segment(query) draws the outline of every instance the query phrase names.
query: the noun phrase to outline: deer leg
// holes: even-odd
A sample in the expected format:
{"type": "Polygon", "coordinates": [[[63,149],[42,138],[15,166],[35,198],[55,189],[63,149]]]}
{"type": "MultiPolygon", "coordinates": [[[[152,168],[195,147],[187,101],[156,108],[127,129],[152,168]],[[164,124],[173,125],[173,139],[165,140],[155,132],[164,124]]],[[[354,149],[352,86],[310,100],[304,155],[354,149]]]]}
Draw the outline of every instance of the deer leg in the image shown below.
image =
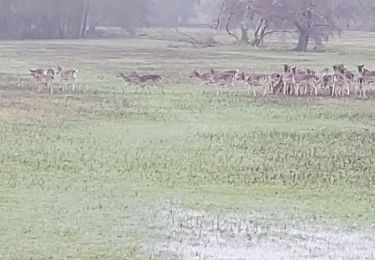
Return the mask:
{"type": "Polygon", "coordinates": [[[349,97],[350,95],[350,89],[352,86],[351,87],[352,84],[351,83],[347,83],[347,93],[349,97]]]}
{"type": "Polygon", "coordinates": [[[361,96],[360,90],[361,92],[361,83],[357,83],[355,86],[355,96],[359,95],[358,94],[358,92],[361,96]]]}
{"type": "Polygon", "coordinates": [[[217,86],[217,96],[220,96],[221,93],[220,88],[221,87],[218,83],[217,86]]]}
{"type": "Polygon", "coordinates": [[[233,82],[230,82],[229,85],[229,95],[234,95],[235,91],[235,87],[233,82]]]}
{"type": "Polygon", "coordinates": [[[231,96],[233,93],[233,89],[231,84],[227,85],[226,83],[226,87],[228,96],[231,96]]]}
{"type": "Polygon", "coordinates": [[[248,96],[250,96],[250,94],[252,86],[249,82],[248,84],[248,96]]]}
{"type": "Polygon", "coordinates": [[[255,87],[255,84],[252,85],[253,92],[253,96],[256,97],[257,95],[255,87]]]}
{"type": "Polygon", "coordinates": [[[47,85],[50,90],[50,94],[54,94],[54,92],[53,85],[50,83],[48,84],[47,85]]]}
{"type": "Polygon", "coordinates": [[[299,84],[295,84],[294,89],[295,94],[294,92],[295,97],[296,96],[299,96],[299,91],[300,87],[299,84]]]}
{"type": "Polygon", "coordinates": [[[367,86],[365,84],[363,87],[363,96],[366,100],[367,99],[366,90],[367,90],[367,86]]]}

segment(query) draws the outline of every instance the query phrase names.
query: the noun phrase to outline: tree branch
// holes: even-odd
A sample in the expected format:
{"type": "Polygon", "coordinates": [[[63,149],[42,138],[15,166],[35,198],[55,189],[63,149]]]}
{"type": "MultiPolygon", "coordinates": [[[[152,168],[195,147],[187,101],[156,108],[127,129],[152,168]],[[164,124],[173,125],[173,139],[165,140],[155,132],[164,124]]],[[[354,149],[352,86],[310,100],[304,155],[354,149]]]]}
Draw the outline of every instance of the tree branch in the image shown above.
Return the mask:
{"type": "Polygon", "coordinates": [[[230,24],[233,14],[232,12],[230,16],[228,19],[228,21],[226,25],[226,31],[228,34],[229,35],[235,38],[237,42],[238,41],[240,40],[239,37],[231,32],[229,26],[230,28],[230,24]]]}
{"type": "Polygon", "coordinates": [[[223,11],[225,7],[225,0],[223,0],[220,10],[217,20],[217,21],[216,25],[213,29],[217,30],[220,26],[220,23],[222,16],[223,11]]]}

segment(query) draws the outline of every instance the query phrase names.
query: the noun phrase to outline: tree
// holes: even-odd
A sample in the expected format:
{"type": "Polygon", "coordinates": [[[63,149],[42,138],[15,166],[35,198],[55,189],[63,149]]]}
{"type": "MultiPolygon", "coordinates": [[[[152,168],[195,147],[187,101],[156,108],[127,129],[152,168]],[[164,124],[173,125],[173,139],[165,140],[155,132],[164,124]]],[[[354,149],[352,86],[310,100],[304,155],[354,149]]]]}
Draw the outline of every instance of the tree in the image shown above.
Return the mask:
{"type": "MultiPolygon", "coordinates": [[[[262,45],[266,36],[279,32],[292,32],[298,35],[298,43],[294,50],[301,51],[305,51],[308,47],[311,41],[315,41],[315,48],[320,48],[323,40],[328,40],[336,31],[339,35],[343,29],[340,25],[344,21],[361,19],[361,13],[372,4],[370,0],[355,1],[343,0],[240,0],[224,0],[218,16],[218,28],[225,27],[228,33],[233,36],[231,29],[241,27],[241,42],[247,43],[249,27],[254,29],[254,36],[251,44],[258,47],[262,45]]],[[[235,38],[240,39],[239,37],[234,36],[235,38]]]]}

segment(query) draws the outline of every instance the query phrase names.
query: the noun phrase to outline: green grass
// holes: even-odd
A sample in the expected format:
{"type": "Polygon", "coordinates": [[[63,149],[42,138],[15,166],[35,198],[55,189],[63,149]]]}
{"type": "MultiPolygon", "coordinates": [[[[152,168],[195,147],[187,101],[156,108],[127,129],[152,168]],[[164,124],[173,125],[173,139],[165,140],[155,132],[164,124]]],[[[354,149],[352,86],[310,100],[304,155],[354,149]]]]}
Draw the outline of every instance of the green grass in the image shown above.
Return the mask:
{"type": "Polygon", "coordinates": [[[226,46],[196,50],[184,43],[150,40],[110,40],[1,42],[0,82],[0,221],[0,259],[147,259],[151,254],[155,259],[178,258],[173,253],[157,255],[157,245],[174,239],[162,224],[160,214],[177,209],[203,211],[209,214],[249,214],[257,211],[264,220],[260,223],[266,226],[268,217],[279,215],[278,223],[292,227],[297,223],[311,224],[311,218],[315,219],[314,225],[326,227],[337,224],[342,229],[373,230],[375,215],[375,112],[373,98],[368,100],[319,98],[288,98],[273,96],[263,98],[249,98],[245,96],[216,98],[214,92],[203,95],[197,85],[187,78],[192,69],[223,68],[238,68],[259,71],[279,71],[283,63],[290,62],[316,69],[342,62],[352,67],[364,62],[370,66],[375,64],[371,43],[357,43],[359,36],[351,41],[330,43],[325,53],[294,53],[289,51],[259,50],[243,47],[226,46]],[[53,96],[33,93],[27,72],[28,68],[64,64],[79,68],[80,93],[58,93],[53,96]],[[155,89],[153,94],[135,94],[132,88],[123,89],[123,84],[114,76],[121,71],[128,72],[134,69],[161,73],[166,80],[167,93],[163,95],[155,89]]]}

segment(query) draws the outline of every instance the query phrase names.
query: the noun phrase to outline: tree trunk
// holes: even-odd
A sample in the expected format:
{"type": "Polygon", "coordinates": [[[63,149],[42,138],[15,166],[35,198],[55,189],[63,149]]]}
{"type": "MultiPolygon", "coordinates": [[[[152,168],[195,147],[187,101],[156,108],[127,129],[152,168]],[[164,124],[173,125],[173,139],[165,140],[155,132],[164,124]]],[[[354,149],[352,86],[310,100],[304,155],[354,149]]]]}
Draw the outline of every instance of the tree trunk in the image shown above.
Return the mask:
{"type": "Polygon", "coordinates": [[[296,45],[295,50],[300,52],[304,52],[306,51],[309,44],[310,36],[308,30],[302,30],[304,31],[299,31],[299,38],[297,46],[296,45]]]}
{"type": "Polygon", "coordinates": [[[84,38],[86,35],[86,33],[88,29],[87,26],[88,28],[88,19],[90,11],[90,0],[87,0],[86,2],[84,14],[83,23],[80,35],[81,38],[84,38]]]}
{"type": "Polygon", "coordinates": [[[249,40],[248,31],[250,29],[244,26],[241,26],[241,44],[249,44],[249,40]]]}
{"type": "Polygon", "coordinates": [[[265,36],[266,36],[266,32],[268,28],[269,24],[268,20],[264,18],[261,18],[260,22],[259,22],[257,27],[254,33],[254,38],[252,42],[251,41],[251,45],[256,47],[260,47],[263,45],[265,36]]]}
{"type": "Polygon", "coordinates": [[[301,52],[305,52],[306,51],[309,44],[310,38],[310,32],[307,26],[302,25],[302,24],[297,21],[295,21],[295,26],[297,27],[299,36],[298,43],[294,50],[297,51],[301,52]]]}

